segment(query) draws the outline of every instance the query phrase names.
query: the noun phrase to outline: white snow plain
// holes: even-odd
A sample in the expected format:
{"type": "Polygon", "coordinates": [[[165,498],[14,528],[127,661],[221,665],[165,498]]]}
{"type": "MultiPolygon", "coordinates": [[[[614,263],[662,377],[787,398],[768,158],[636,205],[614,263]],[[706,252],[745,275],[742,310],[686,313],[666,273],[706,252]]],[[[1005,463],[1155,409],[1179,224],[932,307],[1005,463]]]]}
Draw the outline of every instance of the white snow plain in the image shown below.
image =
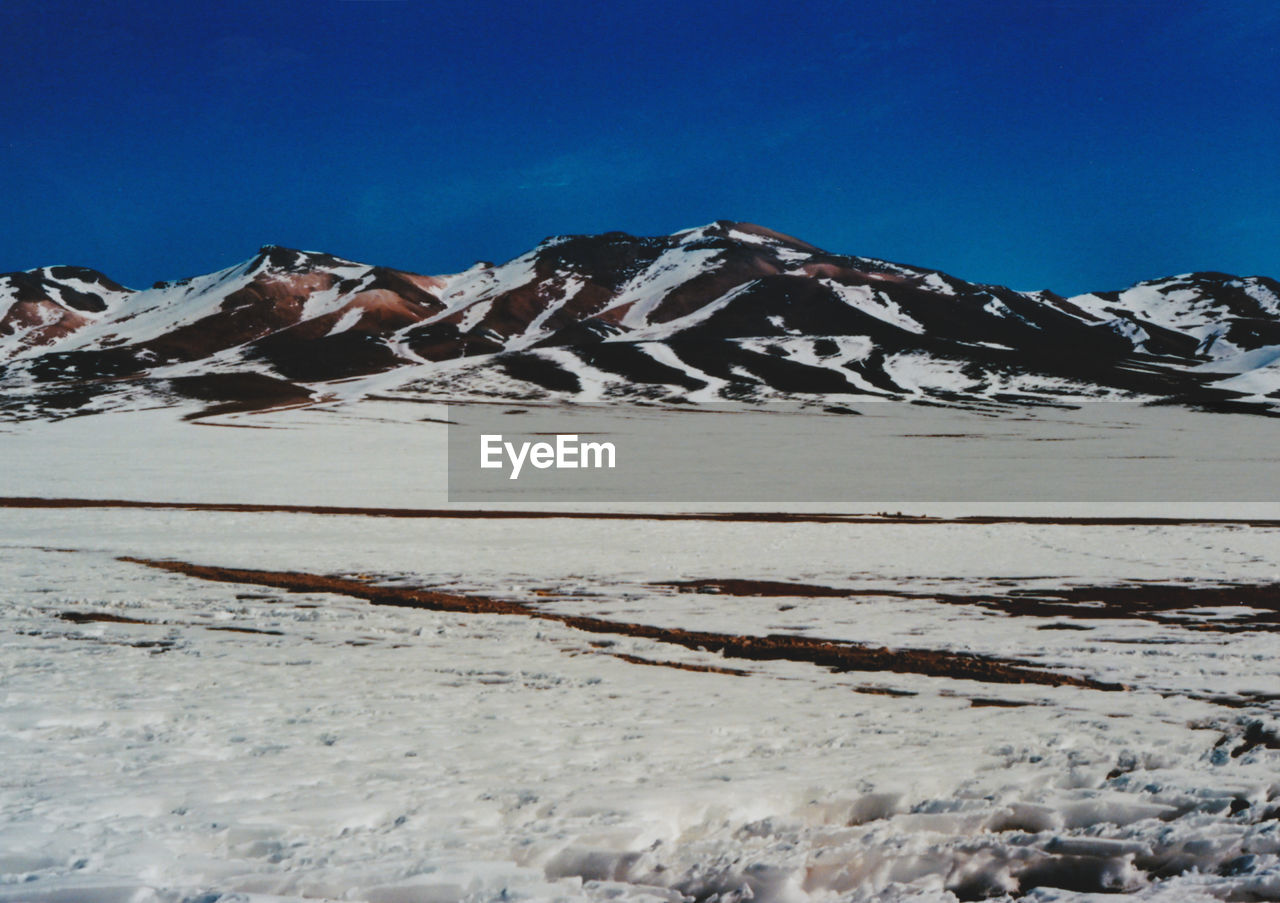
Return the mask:
{"type": "MultiPolygon", "coordinates": [[[[1280,900],[1280,752],[1267,747],[1277,728],[1277,634],[1259,611],[1232,604],[1159,618],[1021,615],[929,598],[929,593],[992,594],[1082,585],[1280,583],[1280,529],[1238,525],[909,524],[407,518],[176,510],[0,508],[0,901],[455,901],[470,900],[709,901],[1098,901],[1120,892],[1143,901],[1280,900]],[[1017,658],[1043,670],[1125,684],[1124,691],[993,683],[897,672],[835,672],[805,662],[738,660],[651,639],[583,632],[550,620],[376,606],[350,596],[197,579],[120,560],[124,556],[341,576],[508,599],[559,612],[688,630],[809,636],[881,646],[1017,658]],[[730,578],[795,582],[887,593],[828,598],[679,593],[661,581],[730,578]]],[[[229,419],[247,430],[177,422],[172,410],[12,426],[0,435],[0,495],[443,507],[443,439],[418,405],[386,405],[358,416],[313,410],[229,419]]]]}

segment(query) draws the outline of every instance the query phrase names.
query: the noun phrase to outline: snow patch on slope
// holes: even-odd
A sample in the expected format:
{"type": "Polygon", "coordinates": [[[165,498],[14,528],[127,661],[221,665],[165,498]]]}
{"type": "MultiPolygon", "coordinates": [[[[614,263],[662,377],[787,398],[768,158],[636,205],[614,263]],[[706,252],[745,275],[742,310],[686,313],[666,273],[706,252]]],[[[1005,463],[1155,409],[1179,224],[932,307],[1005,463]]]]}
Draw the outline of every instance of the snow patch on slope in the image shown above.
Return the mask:
{"type": "Polygon", "coordinates": [[[626,283],[604,312],[619,309],[625,309],[621,322],[624,327],[636,329],[649,325],[648,316],[672,291],[696,277],[711,270],[711,263],[720,257],[721,251],[712,249],[689,249],[678,247],[666,251],[656,260],[626,283]]]}
{"type": "MultiPolygon", "coordinates": [[[[18,328],[8,335],[0,335],[0,357],[13,359],[21,356],[24,351],[28,350],[28,339],[41,330],[58,322],[66,315],[64,311],[46,304],[39,309],[37,318],[34,322],[18,328]]],[[[0,318],[8,311],[0,311],[0,318]]],[[[44,346],[33,346],[37,351],[44,346]]]]}
{"type": "Polygon", "coordinates": [[[10,284],[4,283],[0,283],[0,320],[4,317],[15,302],[17,298],[17,293],[15,288],[10,284]]]}
{"type": "Polygon", "coordinates": [[[353,308],[346,311],[327,333],[326,336],[333,336],[348,331],[358,323],[363,315],[364,311],[358,308],[353,308]]]}
{"type": "Polygon", "coordinates": [[[587,284],[580,276],[561,273],[557,275],[564,279],[555,298],[547,304],[529,324],[523,334],[512,339],[506,347],[510,350],[521,350],[535,343],[552,332],[545,327],[548,321],[563,309],[581,290],[587,284]]]}
{"type": "Polygon", "coordinates": [[[728,233],[728,238],[745,243],[771,247],[775,247],[781,243],[778,240],[770,236],[761,234],[744,232],[737,229],[730,229],[728,233]]]}
{"type": "Polygon", "coordinates": [[[58,352],[105,347],[114,337],[126,337],[130,343],[146,342],[198,321],[218,311],[227,296],[253,282],[254,261],[248,261],[215,273],[193,279],[186,283],[169,284],[139,292],[129,297],[112,316],[89,325],[53,345],[35,349],[35,353],[58,352]]]}
{"type": "Polygon", "coordinates": [[[648,341],[659,341],[664,340],[706,320],[729,304],[735,299],[759,284],[759,280],[752,280],[731,289],[712,301],[688,314],[670,321],[644,326],[625,333],[620,333],[605,340],[612,342],[648,341]]]}
{"type": "Polygon", "coordinates": [[[953,286],[939,274],[931,272],[925,275],[922,281],[922,285],[931,290],[943,295],[954,296],[956,292],[953,286]]]}
{"type": "Polygon", "coordinates": [[[354,265],[325,269],[334,275],[336,281],[331,288],[312,293],[305,301],[299,319],[303,321],[327,315],[341,309],[349,300],[351,296],[361,291],[371,280],[373,267],[354,265]],[[357,283],[347,290],[342,289],[343,283],[357,283]]]}
{"type": "Polygon", "coordinates": [[[898,328],[917,334],[922,334],[926,331],[921,324],[904,312],[898,304],[883,293],[864,285],[848,286],[827,277],[819,280],[850,306],[898,328]]]}
{"type": "Polygon", "coordinates": [[[528,285],[536,280],[537,248],[502,265],[496,266],[480,263],[461,273],[440,277],[443,284],[439,293],[444,309],[422,321],[423,326],[451,318],[474,305],[489,301],[482,311],[466,318],[473,326],[480,321],[491,305],[494,298],[528,285]]]}
{"type": "Polygon", "coordinates": [[[1197,372],[1233,374],[1213,384],[1216,388],[1243,393],[1243,400],[1275,405],[1280,391],[1280,346],[1271,345],[1215,360],[1195,368],[1197,372]]]}
{"type": "Polygon", "coordinates": [[[636,347],[657,362],[686,373],[690,378],[706,383],[706,387],[702,389],[686,392],[684,397],[690,402],[708,402],[713,403],[721,401],[720,390],[729,385],[728,381],[710,374],[684,361],[667,345],[662,342],[639,342],[636,347]]]}
{"type": "Polygon", "coordinates": [[[1258,303],[1265,313],[1271,316],[1280,316],[1280,297],[1273,290],[1262,284],[1255,276],[1242,280],[1242,289],[1246,295],[1258,303]]]}

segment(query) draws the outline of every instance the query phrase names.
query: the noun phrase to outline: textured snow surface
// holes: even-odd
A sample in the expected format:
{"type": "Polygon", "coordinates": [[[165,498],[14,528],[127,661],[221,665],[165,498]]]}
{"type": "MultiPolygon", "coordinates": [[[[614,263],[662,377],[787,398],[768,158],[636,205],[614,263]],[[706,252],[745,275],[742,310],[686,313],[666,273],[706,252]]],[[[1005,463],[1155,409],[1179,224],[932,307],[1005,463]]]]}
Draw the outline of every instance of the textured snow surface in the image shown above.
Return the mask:
{"type": "MultiPolygon", "coordinates": [[[[1149,902],[1280,898],[1280,752],[1244,740],[1277,729],[1277,634],[1258,628],[1219,633],[1189,622],[1023,615],[931,600],[929,592],[980,593],[1129,582],[1280,582],[1280,531],[1262,527],[756,523],[542,520],[442,520],[178,511],[0,509],[0,901],[569,900],[950,901],[984,897],[1084,903],[1118,891],[1149,902]],[[127,555],[230,567],[325,574],[510,599],[556,612],[688,630],[809,636],[881,646],[1018,657],[1039,668],[1126,684],[1116,692],[881,672],[836,673],[804,662],[735,660],[650,639],[582,632],[555,621],[374,606],[349,596],[199,580],[118,560],[127,555]],[[679,593],[659,581],[728,578],[784,581],[885,592],[830,598],[679,593]],[[746,671],[742,675],[659,667],[639,660],[746,671]]],[[[385,404],[361,419],[303,411],[238,421],[274,429],[230,429],[178,423],[171,411],[86,418],[0,433],[0,493],[402,505],[438,500],[443,450],[417,406],[385,404]]],[[[1202,614],[1229,620],[1236,606],[1202,614]]]]}
{"type": "MultiPolygon", "coordinates": [[[[1273,636],[1200,637],[1186,630],[1119,623],[1088,634],[1036,630],[1042,623],[875,597],[857,600],[745,599],[661,592],[646,581],[744,571],[743,549],[770,549],[748,566],[752,576],[849,581],[849,550],[873,582],[898,588],[959,576],[980,583],[1029,571],[1167,578],[1185,573],[1171,558],[1237,577],[1268,575],[1277,537],[1217,530],[1040,528],[778,526],[359,521],[357,544],[347,519],[131,512],[19,512],[4,521],[0,565],[6,590],[0,748],[5,762],[0,900],[107,899],[189,898],[228,892],[359,900],[660,898],[673,886],[692,897],[750,889],[758,900],[952,900],[948,887],[1014,887],[1008,874],[1030,859],[1068,856],[1084,885],[1173,895],[1198,887],[1217,898],[1275,886],[1277,824],[1229,815],[1235,799],[1260,812],[1277,791],[1276,754],[1262,749],[1233,759],[1218,743],[1264,713],[1226,709],[1182,694],[1267,687],[1275,668],[1273,636]],[[630,638],[596,649],[597,637],[525,619],[376,608],[349,598],[196,581],[115,561],[115,554],[138,553],[236,566],[387,575],[418,584],[513,595],[564,593],[556,607],[654,623],[753,632],[808,631],[894,645],[1023,652],[1133,683],[1130,693],[1005,686],[897,674],[843,675],[792,663],[749,663],[746,677],[635,665],[614,654],[701,664],[740,664],[630,638]],[[1153,881],[1134,863],[1164,856],[1203,866],[1204,874],[1153,881]],[[104,613],[148,623],[66,622],[65,611],[104,613]],[[971,708],[970,699],[996,696],[1026,706],[971,708]],[[867,695],[868,687],[916,696],[867,695]]],[[[1087,899],[1058,890],[1032,899],[1087,899]]]]}

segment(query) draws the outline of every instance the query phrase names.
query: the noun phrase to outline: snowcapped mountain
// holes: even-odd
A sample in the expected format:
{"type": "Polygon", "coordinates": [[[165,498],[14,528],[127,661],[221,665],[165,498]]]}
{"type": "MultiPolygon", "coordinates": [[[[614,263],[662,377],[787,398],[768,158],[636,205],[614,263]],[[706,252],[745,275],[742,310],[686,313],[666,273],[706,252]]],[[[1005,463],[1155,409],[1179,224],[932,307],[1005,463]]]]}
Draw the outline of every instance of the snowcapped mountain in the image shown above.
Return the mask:
{"type": "Polygon", "coordinates": [[[1121,397],[1264,411],[1280,403],[1280,282],[1199,272],[1071,298],[970,283],[932,270],[826,251],[757,225],[720,221],[664,237],[642,238],[620,233],[549,238],[527,253],[499,266],[482,262],[459,274],[426,276],[268,245],[245,263],[212,274],[132,292],[93,270],[59,265],[0,277],[0,411],[11,417],[66,415],[184,395],[253,407],[391,391],[450,398],[559,396],[666,400],[897,397],[948,403],[1035,402],[1121,397]]]}

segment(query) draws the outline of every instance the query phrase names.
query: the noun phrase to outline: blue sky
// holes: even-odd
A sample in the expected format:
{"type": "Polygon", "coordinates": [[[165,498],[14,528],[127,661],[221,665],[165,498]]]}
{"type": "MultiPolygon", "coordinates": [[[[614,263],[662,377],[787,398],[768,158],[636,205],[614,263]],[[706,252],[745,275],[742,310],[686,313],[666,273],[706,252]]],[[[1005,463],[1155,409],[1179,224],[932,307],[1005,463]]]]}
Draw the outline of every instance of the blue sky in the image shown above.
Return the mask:
{"type": "Polygon", "coordinates": [[[423,272],[446,272],[519,254],[549,234],[615,230],[658,235],[723,217],[758,222],[835,250],[936,267],[964,278],[1071,293],[1201,268],[1280,277],[1280,6],[1268,0],[1224,3],[1131,0],[1039,2],[647,2],[510,4],[364,0],[182,2],[6,0],[0,6],[0,198],[0,272],[56,263],[88,264],[132,286],[207,272],[251,256],[264,242],[301,247],[423,272]]]}

